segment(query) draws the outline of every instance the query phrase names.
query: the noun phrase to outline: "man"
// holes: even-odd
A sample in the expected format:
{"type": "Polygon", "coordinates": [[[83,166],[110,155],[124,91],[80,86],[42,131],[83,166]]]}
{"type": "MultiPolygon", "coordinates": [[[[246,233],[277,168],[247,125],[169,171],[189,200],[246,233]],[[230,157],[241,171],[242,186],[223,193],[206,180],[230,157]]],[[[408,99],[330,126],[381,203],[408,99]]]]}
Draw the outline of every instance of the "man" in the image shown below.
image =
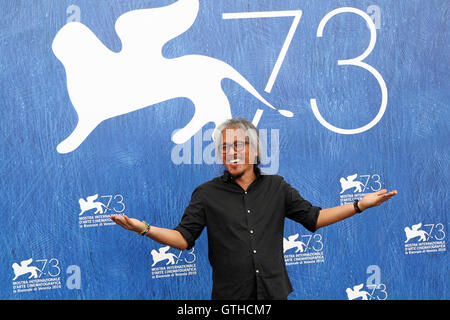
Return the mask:
{"type": "Polygon", "coordinates": [[[205,226],[207,227],[209,258],[212,268],[213,280],[212,299],[286,299],[292,289],[284,263],[283,248],[284,218],[289,218],[300,223],[307,229],[313,232],[322,227],[335,223],[374,206],[380,205],[398,192],[383,190],[369,194],[358,202],[327,209],[313,206],[301,197],[297,190],[293,188],[279,175],[263,175],[257,166],[260,162],[261,148],[258,131],[249,120],[238,118],[228,120],[216,129],[214,139],[216,146],[216,154],[221,154],[226,170],[223,175],[201,185],[195,189],[179,225],[174,230],[156,227],[126,216],[112,215],[111,219],[124,228],[145,235],[158,242],[183,251],[192,248],[205,226]]]}

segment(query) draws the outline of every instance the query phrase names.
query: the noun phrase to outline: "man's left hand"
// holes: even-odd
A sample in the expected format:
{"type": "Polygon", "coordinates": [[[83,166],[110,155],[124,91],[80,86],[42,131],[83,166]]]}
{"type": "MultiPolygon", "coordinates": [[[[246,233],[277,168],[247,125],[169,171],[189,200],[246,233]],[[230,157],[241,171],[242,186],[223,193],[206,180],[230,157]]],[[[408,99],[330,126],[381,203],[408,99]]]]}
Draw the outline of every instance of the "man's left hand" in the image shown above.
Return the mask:
{"type": "Polygon", "coordinates": [[[382,189],[382,190],[372,193],[370,193],[365,196],[359,201],[358,205],[359,207],[362,211],[369,208],[376,206],[378,206],[392,197],[398,193],[396,189],[390,192],[387,192],[387,189],[382,189]]]}

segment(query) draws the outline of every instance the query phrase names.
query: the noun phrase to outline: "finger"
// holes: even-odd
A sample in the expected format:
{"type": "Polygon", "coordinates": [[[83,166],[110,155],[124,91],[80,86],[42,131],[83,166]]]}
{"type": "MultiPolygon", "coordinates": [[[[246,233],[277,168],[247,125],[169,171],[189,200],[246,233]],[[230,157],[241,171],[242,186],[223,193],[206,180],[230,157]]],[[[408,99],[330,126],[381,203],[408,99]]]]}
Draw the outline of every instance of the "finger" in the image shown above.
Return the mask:
{"type": "Polygon", "coordinates": [[[123,221],[121,217],[119,216],[113,216],[115,217],[111,217],[111,221],[112,220],[117,223],[123,223],[123,221]]]}
{"type": "Polygon", "coordinates": [[[377,195],[382,195],[386,193],[387,191],[387,189],[381,189],[383,190],[380,190],[374,193],[377,195]]]}
{"type": "Polygon", "coordinates": [[[380,203],[379,201],[380,204],[388,200],[393,197],[393,196],[397,194],[393,192],[391,192],[384,195],[381,195],[379,199],[380,203]]]}
{"type": "Polygon", "coordinates": [[[111,215],[111,220],[116,221],[122,221],[122,216],[118,215],[111,215]]]}
{"type": "Polygon", "coordinates": [[[117,225],[118,225],[126,229],[127,228],[125,224],[122,222],[118,220],[116,221],[115,221],[117,225]]]}
{"type": "Polygon", "coordinates": [[[125,228],[129,230],[132,230],[133,228],[133,223],[132,219],[125,215],[124,214],[121,218],[121,223],[122,223],[121,225],[125,228]]]}
{"type": "Polygon", "coordinates": [[[126,228],[126,223],[122,218],[121,216],[114,215],[116,216],[110,218],[117,224],[124,228],[126,228]]]}
{"type": "Polygon", "coordinates": [[[393,190],[395,191],[392,191],[388,193],[387,193],[383,196],[390,198],[397,194],[398,193],[397,190],[393,190]]]}
{"type": "Polygon", "coordinates": [[[128,216],[124,215],[123,218],[124,222],[127,226],[131,226],[132,222],[130,218],[128,216]]]}

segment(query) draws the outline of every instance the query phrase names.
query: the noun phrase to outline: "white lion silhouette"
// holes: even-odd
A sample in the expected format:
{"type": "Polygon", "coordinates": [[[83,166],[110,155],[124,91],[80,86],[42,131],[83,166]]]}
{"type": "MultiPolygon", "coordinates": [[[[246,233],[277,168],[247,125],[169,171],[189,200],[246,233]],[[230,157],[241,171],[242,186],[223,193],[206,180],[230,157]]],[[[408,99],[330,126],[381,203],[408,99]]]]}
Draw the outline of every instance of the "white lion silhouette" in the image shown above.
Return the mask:
{"type": "MultiPolygon", "coordinates": [[[[115,29],[122,43],[122,50],[116,53],[108,49],[89,28],[78,22],[70,22],[60,29],[52,42],[52,51],[65,67],[67,80],[67,88],[72,103],[78,115],[78,123],[73,132],[57,146],[58,153],[69,153],[76,149],[102,121],[171,99],[182,97],[190,99],[195,107],[194,116],[187,125],[173,135],[172,141],[178,145],[187,141],[208,122],[213,122],[216,127],[224,121],[232,117],[229,102],[221,87],[221,80],[228,78],[236,82],[270,108],[277,110],[260,95],[246,79],[232,67],[223,61],[202,55],[189,55],[168,59],[162,55],[162,47],[170,40],[180,35],[189,29],[196,19],[199,7],[199,0],[181,0],[165,7],[130,11],[120,16],[116,21],[115,29]]],[[[292,111],[278,110],[283,116],[292,117],[292,111]]]]}
{"type": "Polygon", "coordinates": [[[92,196],[88,196],[85,201],[82,197],[78,200],[81,212],[79,213],[79,217],[87,211],[95,208],[97,210],[93,213],[95,214],[99,213],[103,213],[103,207],[107,208],[106,207],[103,203],[99,201],[94,201],[98,198],[98,194],[92,196]]]}
{"type": "Polygon", "coordinates": [[[17,279],[19,276],[24,275],[30,272],[30,276],[27,278],[30,279],[34,278],[34,279],[38,278],[38,276],[37,272],[41,270],[34,266],[30,266],[33,260],[31,257],[30,259],[21,261],[20,265],[16,263],[13,263],[12,266],[14,273],[15,277],[14,275],[13,281],[17,279]]]}
{"type": "Polygon", "coordinates": [[[347,179],[343,178],[344,177],[340,178],[341,190],[340,194],[341,194],[345,191],[352,188],[355,188],[354,192],[362,192],[362,191],[361,187],[365,186],[359,181],[354,181],[354,179],[356,179],[358,175],[359,174],[355,174],[347,177],[347,179]]]}
{"type": "Polygon", "coordinates": [[[152,267],[158,263],[167,259],[169,261],[165,264],[167,265],[171,264],[171,265],[175,264],[175,260],[173,259],[178,259],[176,255],[172,253],[167,253],[167,252],[170,248],[170,246],[166,246],[161,248],[157,251],[153,249],[151,252],[152,258],[153,258],[153,262],[152,267]]]}
{"type": "Polygon", "coordinates": [[[361,291],[362,287],[363,289],[364,284],[362,283],[363,284],[356,285],[352,288],[354,289],[348,288],[346,290],[348,300],[353,300],[359,298],[361,298],[361,300],[368,300],[368,296],[370,296],[370,294],[366,291],[361,291]]]}
{"type": "Polygon", "coordinates": [[[288,239],[284,238],[283,239],[283,247],[284,253],[289,250],[293,248],[297,248],[295,252],[303,252],[306,247],[305,243],[304,243],[301,241],[296,241],[296,240],[299,236],[299,234],[295,234],[288,237],[288,239]]]}
{"type": "Polygon", "coordinates": [[[425,237],[429,234],[422,230],[418,230],[421,228],[422,224],[423,223],[417,223],[419,224],[412,225],[411,228],[407,227],[404,228],[405,234],[406,234],[406,238],[405,243],[406,243],[410,240],[416,237],[421,237],[417,240],[420,241],[426,241],[427,238],[425,237]]]}

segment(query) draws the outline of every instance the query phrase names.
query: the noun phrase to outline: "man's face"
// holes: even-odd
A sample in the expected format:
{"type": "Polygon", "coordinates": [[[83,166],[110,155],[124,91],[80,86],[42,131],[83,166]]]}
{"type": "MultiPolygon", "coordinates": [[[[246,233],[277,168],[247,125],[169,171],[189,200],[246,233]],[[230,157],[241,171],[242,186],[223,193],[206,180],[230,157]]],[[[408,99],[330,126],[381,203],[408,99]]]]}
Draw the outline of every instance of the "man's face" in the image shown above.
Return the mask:
{"type": "Polygon", "coordinates": [[[223,162],[226,168],[233,177],[237,178],[241,176],[246,172],[250,170],[253,171],[253,168],[257,154],[256,150],[249,144],[249,140],[245,133],[245,131],[239,128],[228,128],[222,131],[222,144],[221,149],[223,162]]]}

